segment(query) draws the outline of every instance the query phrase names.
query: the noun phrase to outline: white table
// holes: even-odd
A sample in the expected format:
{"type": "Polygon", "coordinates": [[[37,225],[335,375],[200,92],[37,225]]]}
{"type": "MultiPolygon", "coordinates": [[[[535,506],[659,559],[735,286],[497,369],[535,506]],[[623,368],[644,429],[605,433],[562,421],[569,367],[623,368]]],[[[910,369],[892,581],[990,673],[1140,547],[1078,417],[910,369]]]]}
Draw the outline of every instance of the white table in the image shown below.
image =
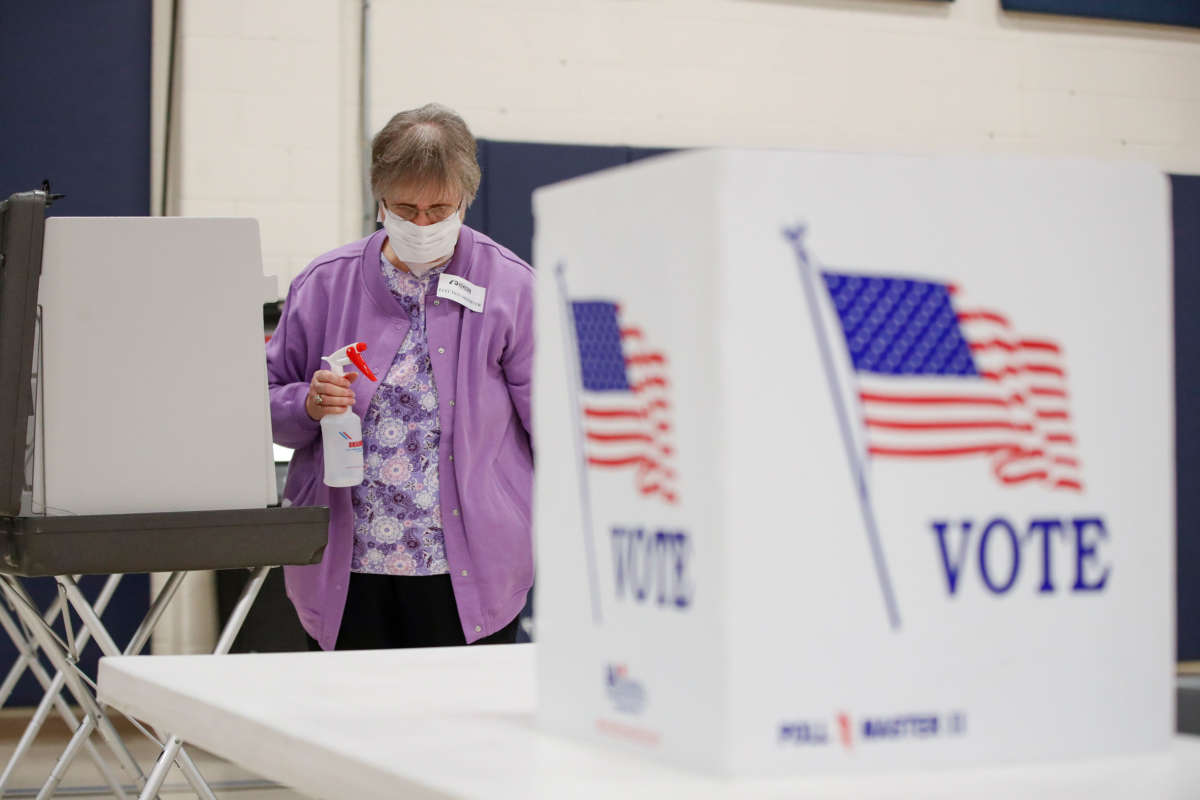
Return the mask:
{"type": "Polygon", "coordinates": [[[546,733],[535,728],[535,644],[400,651],[104,658],[100,663],[99,700],[260,774],[315,797],[326,798],[611,798],[964,798],[1195,798],[1200,796],[1200,737],[1176,737],[1168,754],[1028,766],[858,777],[733,781],[704,777],[546,733]]]}

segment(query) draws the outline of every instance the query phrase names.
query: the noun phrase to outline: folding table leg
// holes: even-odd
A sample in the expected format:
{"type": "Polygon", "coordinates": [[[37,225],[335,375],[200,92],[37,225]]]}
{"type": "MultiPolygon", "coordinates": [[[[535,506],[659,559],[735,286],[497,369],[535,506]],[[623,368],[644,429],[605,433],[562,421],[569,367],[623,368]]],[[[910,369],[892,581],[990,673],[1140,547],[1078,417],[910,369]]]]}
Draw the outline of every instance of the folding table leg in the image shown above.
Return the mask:
{"type": "MultiPolygon", "coordinates": [[[[16,767],[28,752],[50,711],[52,706],[70,729],[76,729],[78,722],[61,694],[64,682],[60,672],[51,680],[36,657],[36,643],[30,643],[17,627],[15,622],[6,614],[0,614],[0,624],[15,642],[23,642],[22,650],[24,655],[30,656],[28,668],[43,688],[45,694],[0,776],[0,797],[11,779],[16,767]]],[[[85,745],[86,751],[107,784],[118,798],[126,797],[120,781],[92,742],[87,741],[85,745]]],[[[58,600],[42,615],[52,617],[58,613],[58,600]]],[[[102,592],[97,603],[106,605],[112,593],[102,592]]],[[[87,642],[86,630],[80,639],[81,645],[87,642]]]]}
{"type": "Polygon", "coordinates": [[[264,566],[256,569],[239,596],[238,600],[232,612],[223,629],[213,653],[217,655],[223,655],[228,653],[262,587],[271,568],[270,566],[264,566]]]}
{"type": "MultiPolygon", "coordinates": [[[[0,706],[4,705],[36,652],[36,647],[30,644],[25,636],[21,634],[13,619],[4,606],[0,604],[0,626],[4,628],[18,651],[18,657],[13,664],[0,687],[0,706]]],[[[56,596],[49,607],[42,615],[48,621],[58,614],[61,607],[62,599],[56,596]]]]}
{"type": "MultiPolygon", "coordinates": [[[[47,689],[38,711],[43,717],[48,713],[42,709],[54,705],[60,716],[70,729],[78,731],[82,727],[61,695],[63,684],[62,678],[51,681],[39,664],[36,668],[39,679],[47,689]]],[[[85,737],[83,746],[88,755],[115,796],[122,799],[127,797],[120,779],[112,770],[108,762],[104,759],[91,741],[85,737]]],[[[29,725],[26,729],[0,779],[0,797],[11,778],[16,766],[25,756],[35,740],[40,726],[29,725]]],[[[93,723],[88,726],[89,735],[94,728],[93,723]]],[[[91,719],[85,718],[85,722],[91,723],[91,719]]]]}
{"type": "MultiPolygon", "coordinates": [[[[58,581],[68,599],[88,630],[93,632],[98,644],[105,655],[118,655],[122,654],[74,580],[68,576],[59,576],[58,581]]],[[[136,654],[142,649],[180,585],[186,573],[181,571],[172,574],[156,598],[142,623],[135,633],[123,654],[136,654]]],[[[184,776],[197,794],[206,800],[217,800],[190,756],[177,745],[172,748],[164,770],[169,769],[170,763],[177,761],[184,776]]],[[[63,753],[68,766],[77,752],[63,753]]],[[[154,787],[154,793],[158,791],[160,787],[154,787]]]]}
{"type": "MultiPolygon", "coordinates": [[[[182,572],[174,572],[168,579],[155,598],[146,616],[135,632],[125,650],[125,655],[136,655],[141,652],[169,603],[176,593],[186,573],[182,572]]],[[[198,796],[204,800],[216,800],[208,784],[186,750],[179,749],[174,759],[179,766],[185,778],[198,796]]]]}
{"type": "Polygon", "coordinates": [[[62,575],[56,576],[59,586],[65,591],[67,599],[80,617],[86,630],[90,631],[103,655],[119,655],[123,653],[116,644],[101,621],[96,610],[83,594],[78,585],[71,576],[62,575]]]}
{"type": "MultiPolygon", "coordinates": [[[[19,656],[10,669],[4,681],[0,686],[0,706],[4,705],[20,677],[35,654],[37,649],[36,645],[28,642],[27,637],[14,635],[12,621],[6,610],[0,605],[0,623],[8,632],[19,652],[19,656]],[[10,624],[4,624],[6,618],[10,624]]],[[[122,576],[118,574],[109,575],[94,604],[99,613],[103,613],[120,582],[122,576]]],[[[63,599],[61,594],[56,596],[42,615],[47,624],[52,624],[62,607],[63,599]]]]}
{"type": "Polygon", "coordinates": [[[0,627],[4,627],[9,633],[18,652],[18,656],[2,683],[0,683],[0,707],[4,706],[24,671],[28,660],[29,650],[24,637],[18,636],[14,637],[11,632],[16,626],[6,609],[0,604],[0,627]]]}
{"type": "MultiPolygon", "coordinates": [[[[37,646],[20,633],[12,619],[3,606],[0,606],[0,627],[4,628],[18,650],[18,657],[10,669],[4,681],[0,686],[0,706],[4,705],[20,677],[36,659],[37,646]]],[[[110,575],[96,600],[95,607],[102,614],[120,582],[121,575],[110,575]]],[[[47,624],[51,625],[61,609],[63,600],[60,594],[52,602],[42,615],[47,624]]],[[[82,642],[79,647],[84,647],[82,642]]]]}
{"type": "Polygon", "coordinates": [[[139,797],[150,800],[161,788],[172,764],[182,758],[194,772],[190,774],[181,761],[180,766],[195,793],[204,800],[217,800],[208,785],[199,774],[187,753],[182,750],[183,742],[177,737],[171,734],[156,762],[139,797]]]}
{"type": "MultiPolygon", "coordinates": [[[[58,580],[72,606],[80,616],[88,630],[93,631],[98,644],[105,655],[118,655],[122,654],[73,579],[68,576],[59,576],[58,580]]],[[[186,573],[179,571],[172,574],[157,596],[143,621],[135,632],[124,652],[127,655],[139,653],[145,645],[165,610],[176,593],[186,573]]],[[[171,754],[171,761],[177,761],[184,776],[197,794],[206,800],[216,800],[202,775],[189,755],[176,747],[171,754]]],[[[68,766],[75,753],[64,753],[68,766]]]]}
{"type": "Polygon", "coordinates": [[[164,612],[176,594],[187,572],[177,571],[170,575],[155,597],[145,616],[132,636],[124,651],[125,655],[139,655],[156,628],[164,612]]]}
{"type": "MultiPolygon", "coordinates": [[[[215,795],[191,758],[190,754],[180,746],[177,750],[173,760],[177,763],[193,791],[202,800],[217,800],[215,795]]],[[[171,736],[167,741],[168,747],[175,737],[171,736]]]]}
{"type": "Polygon", "coordinates": [[[88,740],[91,734],[95,729],[95,721],[91,716],[87,716],[77,728],[67,746],[57,760],[48,778],[37,795],[37,800],[53,797],[57,788],[65,776],[67,770],[79,751],[88,740]]]}
{"type": "MultiPolygon", "coordinates": [[[[256,568],[253,575],[244,588],[219,638],[214,654],[223,655],[228,653],[248,614],[270,570],[269,566],[256,568]]],[[[147,779],[138,800],[151,800],[161,787],[172,763],[182,747],[182,741],[172,734],[147,779]]]]}
{"type": "MultiPolygon", "coordinates": [[[[88,637],[94,635],[103,653],[107,655],[121,654],[99,618],[104,606],[94,607],[86,600],[75,581],[68,576],[59,576],[59,586],[84,623],[84,628],[79,640],[79,648],[85,647],[88,637]]],[[[41,792],[53,792],[78,754],[81,745],[87,746],[90,752],[95,750],[87,739],[98,724],[111,728],[111,723],[104,717],[102,708],[97,703],[96,707],[101,713],[100,719],[94,719],[90,716],[77,726],[71,741],[59,758],[41,792]]],[[[143,648],[166,607],[177,591],[186,572],[175,572],[158,594],[130,642],[128,650],[137,653],[143,648]]],[[[199,783],[204,783],[194,765],[186,758],[190,770],[189,781],[199,778],[199,783]]],[[[135,771],[136,783],[141,783],[142,773],[129,755],[135,771]]],[[[126,796],[122,789],[116,788],[115,793],[122,798],[126,796]]],[[[65,679],[61,669],[55,680],[65,679]]]]}
{"type": "MultiPolygon", "coordinates": [[[[62,673],[67,687],[87,716],[96,727],[121,766],[139,787],[144,783],[143,773],[124,745],[119,735],[103,712],[71,663],[67,659],[51,631],[45,624],[28,594],[13,577],[0,575],[0,579],[6,590],[15,597],[14,606],[18,615],[56,669],[62,673]]],[[[38,798],[52,796],[57,784],[48,780],[38,798]]]]}

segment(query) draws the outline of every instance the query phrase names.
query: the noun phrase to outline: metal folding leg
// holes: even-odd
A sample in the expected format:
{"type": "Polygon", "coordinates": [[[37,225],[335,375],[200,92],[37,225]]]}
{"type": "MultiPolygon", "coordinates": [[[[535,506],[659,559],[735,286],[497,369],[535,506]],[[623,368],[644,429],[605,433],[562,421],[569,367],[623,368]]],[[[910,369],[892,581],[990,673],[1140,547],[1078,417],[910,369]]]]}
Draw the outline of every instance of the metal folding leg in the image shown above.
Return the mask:
{"type": "MultiPolygon", "coordinates": [[[[92,631],[104,655],[137,655],[144,647],[166,608],[176,593],[186,573],[174,572],[159,593],[143,621],[135,632],[125,650],[121,651],[108,634],[99,617],[83,595],[75,581],[68,576],[59,576],[58,580],[72,606],[80,616],[87,630],[92,631]]],[[[172,754],[172,760],[177,762],[189,784],[199,797],[215,800],[210,788],[187,752],[176,749],[172,754]]],[[[68,748],[63,757],[63,772],[78,753],[68,748]]],[[[156,742],[162,746],[161,738],[156,742]]]]}
{"type": "MultiPolygon", "coordinates": [[[[36,663],[37,644],[18,628],[4,607],[0,604],[0,627],[4,627],[18,651],[18,657],[9,670],[4,681],[0,685],[0,706],[4,705],[23,673],[31,668],[31,664],[36,663]]],[[[109,575],[94,604],[99,613],[103,613],[120,582],[122,575],[109,575]]],[[[63,606],[64,601],[61,595],[56,596],[41,616],[47,625],[53,625],[63,606]]]]}
{"type": "MultiPolygon", "coordinates": [[[[49,629],[50,620],[63,604],[55,602],[36,631],[30,631],[33,641],[32,648],[53,646],[46,652],[58,670],[53,680],[47,677],[40,664],[33,662],[48,688],[47,698],[59,698],[63,685],[79,681],[73,662],[75,655],[67,650],[81,650],[93,636],[106,656],[121,654],[99,618],[112,592],[102,593],[95,607],[86,600],[74,579],[69,576],[58,576],[62,594],[79,615],[84,625],[77,640],[69,634],[66,650],[49,629]]],[[[104,713],[103,707],[93,701],[91,711],[82,722],[76,722],[72,714],[66,719],[75,732],[37,797],[51,797],[81,749],[94,755],[102,774],[118,799],[127,796],[120,782],[90,741],[91,734],[99,727],[119,761],[134,780],[135,788],[144,784],[143,773],[127,750],[104,713]]],[[[125,650],[125,654],[136,654],[142,650],[185,576],[186,572],[175,572],[158,594],[125,650]]],[[[177,752],[176,757],[185,776],[199,797],[214,799],[211,790],[186,752],[177,752]]],[[[32,601],[19,585],[6,585],[6,592],[13,595],[12,602],[21,607],[21,618],[27,620],[32,601]]],[[[32,723],[8,767],[6,775],[32,743],[36,730],[32,723]]],[[[24,639],[18,631],[9,631],[9,635],[24,639]]],[[[35,714],[36,727],[40,727],[41,721],[35,714]]]]}
{"type": "MultiPolygon", "coordinates": [[[[228,653],[248,614],[268,574],[270,567],[259,567],[243,589],[236,605],[224,628],[214,651],[214,655],[223,655],[228,653]]],[[[138,800],[151,800],[161,788],[171,765],[182,746],[182,742],[178,737],[171,735],[150,774],[138,800]]]]}
{"type": "MultiPolygon", "coordinates": [[[[15,624],[2,605],[0,605],[0,626],[4,627],[18,651],[18,657],[11,667],[0,687],[0,706],[4,705],[21,676],[35,659],[37,647],[36,642],[32,642],[24,633],[15,633],[15,624]]],[[[100,614],[106,608],[121,580],[122,575],[110,575],[94,603],[100,614]]],[[[60,614],[64,601],[61,595],[56,596],[42,615],[44,621],[49,625],[53,625],[55,618],[60,614]]]]}
{"type": "MultiPolygon", "coordinates": [[[[28,637],[22,633],[2,603],[0,605],[0,627],[4,628],[18,651],[18,657],[9,670],[4,680],[0,685],[0,708],[6,703],[22,675],[29,669],[29,665],[36,652],[36,645],[31,643],[28,637]]],[[[56,597],[42,615],[49,625],[59,613],[63,602],[61,597],[56,597]]],[[[120,576],[111,576],[118,579],[120,576]]]]}
{"type": "MultiPolygon", "coordinates": [[[[0,546],[9,548],[0,555],[0,599],[12,603],[11,613],[0,606],[0,625],[16,642],[20,660],[7,676],[0,674],[0,697],[6,697],[25,670],[30,670],[48,693],[20,752],[25,752],[42,721],[55,708],[77,732],[38,797],[49,797],[74,758],[83,750],[95,758],[115,795],[148,786],[143,772],[129,753],[95,694],[95,684],[77,666],[76,653],[91,640],[108,656],[120,653],[100,620],[101,604],[86,602],[70,574],[122,574],[153,571],[248,568],[256,571],[233,617],[226,625],[216,652],[227,653],[269,569],[256,566],[264,564],[318,564],[328,536],[328,508],[314,507],[33,517],[20,516],[0,518],[0,546]],[[61,591],[45,620],[16,577],[54,576],[61,591]],[[59,613],[67,618],[66,636],[60,638],[53,625],[59,613]],[[84,712],[78,725],[66,704],[73,700],[84,712]],[[129,779],[118,780],[114,766],[118,763],[129,779]],[[104,745],[89,737],[99,731],[104,745]],[[84,625],[78,627],[72,609],[84,625]]],[[[170,763],[177,762],[199,796],[213,799],[212,791],[176,738],[148,730],[134,719],[134,725],[165,750],[155,767],[155,780],[141,796],[152,797],[160,787],[170,763]]],[[[125,652],[140,652],[171,593],[158,600],[125,652]]]]}
{"type": "MultiPolygon", "coordinates": [[[[0,584],[25,628],[55,668],[62,676],[65,686],[85,713],[85,719],[68,747],[75,754],[82,748],[93,729],[97,729],[120,765],[139,788],[145,782],[142,773],[109,720],[103,713],[86,683],[86,679],[68,658],[68,654],[42,616],[28,594],[15,577],[0,573],[0,584]]],[[[37,798],[50,797],[55,787],[47,785],[39,794],[37,798]]]]}
{"type": "MultiPolygon", "coordinates": [[[[137,654],[142,650],[187,573],[174,572],[160,591],[122,654],[102,623],[96,610],[85,598],[74,579],[69,576],[58,576],[58,582],[71,607],[79,614],[86,632],[94,637],[105,655],[137,654]]],[[[107,718],[86,719],[77,727],[71,740],[56,764],[38,796],[39,798],[51,796],[82,747],[87,745],[88,739],[96,726],[109,724],[107,718]]],[[[186,779],[199,797],[216,799],[187,752],[177,752],[176,758],[186,779]]],[[[143,785],[144,779],[140,769],[130,756],[136,787],[143,785]]],[[[99,714],[104,715],[103,705],[95,704],[99,714]]]]}
{"type": "MultiPolygon", "coordinates": [[[[136,774],[136,785],[143,787],[139,797],[148,800],[157,796],[173,762],[177,763],[195,793],[205,800],[216,800],[210,788],[183,747],[182,740],[169,735],[149,776],[143,780],[139,769],[136,774]]],[[[271,567],[258,567],[243,590],[214,650],[214,654],[222,655],[228,653],[266,579],[271,567]]],[[[68,600],[105,655],[120,655],[120,651],[73,579],[68,576],[59,576],[58,580],[68,600]]],[[[37,798],[50,797],[95,725],[109,724],[101,706],[94,703],[97,714],[94,720],[89,714],[79,728],[37,798]]],[[[156,599],[145,619],[133,636],[124,654],[136,654],[140,652],[165,608],[176,591],[184,573],[174,573],[156,599]]]]}
{"type": "MultiPolygon", "coordinates": [[[[31,636],[26,636],[6,610],[0,605],[0,624],[17,646],[19,654],[6,682],[6,686],[28,668],[44,690],[43,697],[0,776],[0,796],[2,796],[18,764],[27,753],[52,709],[56,711],[71,730],[80,724],[61,694],[65,680],[60,672],[51,679],[36,656],[38,644],[31,636]]],[[[119,778],[89,740],[83,746],[106,783],[118,799],[126,796],[119,778]]],[[[120,576],[114,575],[109,577],[96,602],[97,608],[102,614],[118,584],[120,576]]],[[[62,608],[61,599],[57,597],[42,616],[49,625],[62,608]]],[[[85,630],[80,633],[77,646],[82,649],[87,643],[90,634],[85,630]]],[[[0,697],[7,697],[7,693],[0,691],[0,697]]]]}

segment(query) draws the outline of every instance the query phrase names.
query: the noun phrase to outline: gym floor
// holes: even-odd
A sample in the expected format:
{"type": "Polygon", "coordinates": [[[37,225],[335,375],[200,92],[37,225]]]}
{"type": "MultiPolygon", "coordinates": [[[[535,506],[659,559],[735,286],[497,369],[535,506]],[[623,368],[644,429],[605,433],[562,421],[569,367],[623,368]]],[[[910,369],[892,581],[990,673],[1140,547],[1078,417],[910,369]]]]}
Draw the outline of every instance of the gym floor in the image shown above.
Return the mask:
{"type": "MultiPolygon", "coordinates": [[[[273,783],[202,750],[186,748],[199,770],[218,797],[233,800],[302,800],[306,796],[273,783]]],[[[3,798],[34,798],[67,745],[70,733],[61,719],[53,718],[46,723],[26,757],[20,762],[2,794],[3,798]]],[[[84,799],[114,797],[91,759],[84,751],[72,764],[54,796],[84,799]]],[[[32,713],[32,708],[0,710],[0,770],[4,767],[15,748],[32,713]]],[[[159,748],[119,715],[114,715],[114,723],[132,754],[146,774],[150,771],[159,748]]],[[[174,767],[159,795],[162,800],[196,797],[180,771],[174,767]]],[[[112,756],[97,733],[90,738],[102,756],[112,762],[112,756]]],[[[127,776],[122,775],[131,796],[137,796],[127,776]]]]}

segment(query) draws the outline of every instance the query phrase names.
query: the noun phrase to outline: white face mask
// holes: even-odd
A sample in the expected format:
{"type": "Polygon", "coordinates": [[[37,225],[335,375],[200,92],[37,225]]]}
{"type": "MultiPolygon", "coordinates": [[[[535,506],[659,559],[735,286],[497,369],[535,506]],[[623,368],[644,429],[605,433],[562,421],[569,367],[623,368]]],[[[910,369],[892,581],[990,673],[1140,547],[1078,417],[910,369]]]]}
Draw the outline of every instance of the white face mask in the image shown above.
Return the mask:
{"type": "Polygon", "coordinates": [[[421,226],[403,219],[383,207],[383,222],[392,250],[398,259],[403,262],[416,277],[420,278],[451,256],[457,241],[462,223],[460,216],[457,212],[437,223],[421,226]]]}

